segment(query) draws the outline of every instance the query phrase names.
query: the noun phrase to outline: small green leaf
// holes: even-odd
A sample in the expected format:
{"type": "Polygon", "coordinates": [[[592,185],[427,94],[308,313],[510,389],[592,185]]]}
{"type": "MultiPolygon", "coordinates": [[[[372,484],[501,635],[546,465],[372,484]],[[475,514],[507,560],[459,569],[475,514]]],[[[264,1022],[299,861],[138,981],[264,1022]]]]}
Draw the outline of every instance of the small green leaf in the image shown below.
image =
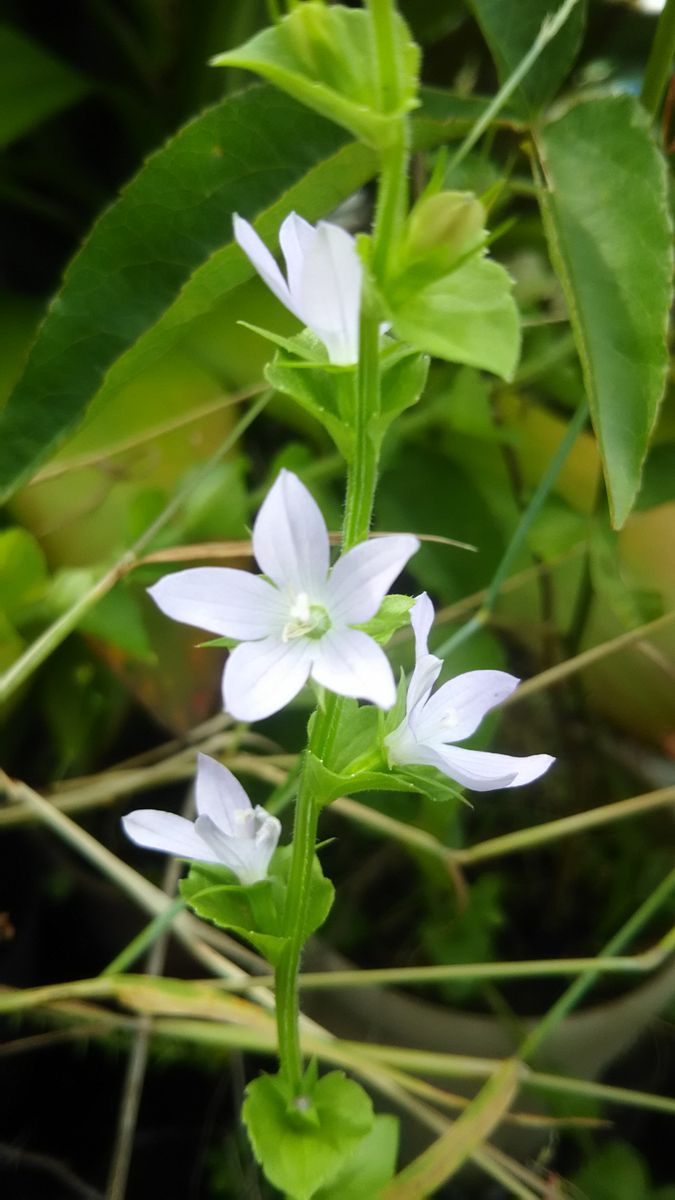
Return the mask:
{"type": "Polygon", "coordinates": [[[625,95],[590,99],[570,108],[563,116],[543,128],[538,145],[546,187],[540,197],[551,257],[565,292],[603,462],[614,527],[621,527],[631,511],[640,483],[641,470],[665,386],[667,366],[666,330],[671,294],[672,251],[664,164],[651,135],[649,118],[635,98],[625,95]]]}
{"type": "Polygon", "coordinates": [[[356,627],[362,630],[380,644],[386,644],[397,630],[409,625],[409,614],[412,607],[415,602],[413,597],[403,595],[391,594],[386,596],[379,610],[371,620],[356,627]]]}
{"type": "Polygon", "coordinates": [[[353,411],[356,391],[355,372],[329,372],[322,368],[315,369],[278,353],[273,360],[265,369],[265,376],[272,387],[289,396],[320,423],[329,433],[343,457],[348,460],[353,453],[354,437],[353,430],[347,418],[353,411]]]}
{"type": "Polygon", "coordinates": [[[374,147],[387,145],[393,118],[415,106],[420,53],[403,19],[397,14],[394,27],[395,45],[393,49],[404,81],[397,107],[385,112],[386,98],[381,95],[376,44],[371,14],[337,5],[327,6],[314,0],[306,0],[278,23],[256,35],[242,46],[217,56],[212,61],[213,65],[244,68],[255,72],[308,107],[343,126],[374,147]]]}
{"type": "MultiPolygon", "coordinates": [[[[506,82],[530,48],[538,34],[542,24],[560,5],[547,0],[470,0],[470,4],[493,56],[501,83],[506,82]]],[[[579,49],[585,22],[585,0],[580,0],[561,29],[546,48],[520,84],[511,98],[511,106],[522,115],[532,115],[552,99],[567,75],[579,49]]]]}
{"type": "Polygon", "coordinates": [[[344,1167],[334,1181],[319,1190],[314,1200],[369,1200],[378,1195],[380,1188],[391,1179],[395,1171],[399,1136],[399,1124],[396,1118],[390,1115],[375,1116],[372,1129],[356,1146],[347,1159],[344,1167]]]}
{"type": "Polygon", "coordinates": [[[271,878],[246,886],[233,882],[234,877],[228,869],[192,863],[188,876],[180,882],[181,895],[197,915],[235,933],[250,942],[273,965],[277,964],[286,943],[282,930],[283,904],[285,889],[280,892],[271,878]]]}
{"type": "Polygon", "coordinates": [[[358,1144],[369,1132],[373,1123],[372,1103],[364,1090],[341,1072],[335,1071],[320,1078],[305,1101],[313,1106],[317,1120],[310,1122],[295,1121],[289,1113],[289,1098],[285,1081],[278,1076],[261,1076],[247,1087],[243,1115],[256,1158],[269,1181],[293,1200],[310,1200],[319,1189],[337,1176],[358,1144]]]}
{"type": "Polygon", "coordinates": [[[17,139],[34,126],[80,99],[89,88],[87,81],[74,70],[37,44],[6,23],[0,26],[0,148],[17,139]]]}
{"type": "Polygon", "coordinates": [[[40,545],[30,533],[20,527],[0,531],[0,608],[12,622],[20,626],[28,614],[29,607],[41,599],[49,582],[46,560],[40,545]]]}
{"type": "Polygon", "coordinates": [[[488,370],[506,379],[511,379],[517,363],[520,347],[520,329],[518,312],[512,296],[512,282],[507,272],[500,264],[486,257],[474,256],[444,278],[428,285],[407,298],[391,315],[392,325],[397,335],[419,350],[450,361],[488,370]]]}
{"type": "Polygon", "coordinates": [[[342,796],[347,796],[369,791],[390,791],[416,793],[424,789],[419,786],[417,779],[407,777],[406,773],[401,771],[389,772],[385,770],[368,769],[340,772],[331,771],[317,758],[308,752],[306,758],[306,770],[315,802],[323,806],[342,796]]]}

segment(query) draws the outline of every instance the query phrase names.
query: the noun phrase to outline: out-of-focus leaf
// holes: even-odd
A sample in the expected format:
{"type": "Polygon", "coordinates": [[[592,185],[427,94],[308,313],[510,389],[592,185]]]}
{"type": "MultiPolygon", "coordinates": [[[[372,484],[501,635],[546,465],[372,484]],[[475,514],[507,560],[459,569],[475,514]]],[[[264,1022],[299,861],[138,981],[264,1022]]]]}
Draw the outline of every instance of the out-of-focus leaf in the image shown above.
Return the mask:
{"type": "MultiPolygon", "coordinates": [[[[527,53],[538,34],[545,18],[560,7],[549,0],[470,0],[470,4],[493,56],[501,83],[506,81],[527,53]]],[[[580,0],[559,32],[545,49],[518,87],[511,99],[511,106],[523,115],[533,115],[553,97],[569,72],[580,45],[585,19],[585,0],[580,0]]]]}
{"type": "Polygon", "coordinates": [[[375,1117],[372,1129],[356,1146],[338,1177],[315,1194],[315,1200],[365,1200],[378,1194],[379,1190],[392,1176],[395,1170],[399,1132],[398,1120],[390,1114],[375,1117]]]}
{"type": "Polygon", "coordinates": [[[0,147],[5,146],[48,117],[79,100],[89,87],[87,81],[76,72],[33,41],[4,22],[0,27],[0,147]]]}
{"type": "MultiPolygon", "coordinates": [[[[219,103],[183,128],[166,146],[152,156],[96,226],[67,271],[63,287],[52,304],[29,357],[26,369],[0,417],[0,493],[10,493],[81,418],[112,364],[156,323],[198,267],[208,267],[188,297],[182,295],[179,324],[206,310],[220,297],[252,274],[253,268],[232,241],[232,212],[252,218],[266,215],[261,231],[271,238],[285,212],[297,207],[311,219],[339,202],[372,173],[372,156],[355,145],[344,150],[345,134],[269,88],[255,88],[219,103]]],[[[117,386],[126,380],[119,374],[117,386]]]]}
{"type": "MultiPolygon", "coordinates": [[[[294,208],[311,221],[329,212],[376,173],[376,155],[330,124],[269,87],[257,87],[225,100],[193,120],[149,160],[95,227],[66,272],[63,287],[52,303],[29,356],[25,371],[0,417],[0,499],[10,495],[82,419],[93,396],[102,405],[183,337],[189,324],[206,315],[232,289],[252,276],[254,270],[232,241],[232,211],[255,219],[261,236],[273,245],[282,218],[294,208]]],[[[423,106],[414,122],[414,144],[421,148],[459,136],[484,109],[486,101],[434,89],[424,92],[423,106]]]]}
{"type": "Polygon", "coordinates": [[[675,442],[667,442],[653,447],[644,466],[640,491],[635,506],[638,511],[646,510],[675,500],[675,442]]]}
{"type": "Polygon", "coordinates": [[[41,599],[48,582],[48,573],[45,558],[40,545],[30,533],[19,527],[0,531],[0,607],[11,621],[19,625],[28,614],[27,608],[41,599]]]}
{"type": "Polygon", "coordinates": [[[561,118],[545,126],[538,141],[542,170],[549,188],[541,193],[543,217],[551,254],[565,292],[590,402],[593,422],[602,455],[614,526],[621,527],[631,510],[640,482],[640,474],[665,384],[667,361],[665,334],[671,294],[671,232],[667,213],[665,167],[651,136],[648,118],[636,100],[625,95],[590,99],[568,110],[561,118]]]}

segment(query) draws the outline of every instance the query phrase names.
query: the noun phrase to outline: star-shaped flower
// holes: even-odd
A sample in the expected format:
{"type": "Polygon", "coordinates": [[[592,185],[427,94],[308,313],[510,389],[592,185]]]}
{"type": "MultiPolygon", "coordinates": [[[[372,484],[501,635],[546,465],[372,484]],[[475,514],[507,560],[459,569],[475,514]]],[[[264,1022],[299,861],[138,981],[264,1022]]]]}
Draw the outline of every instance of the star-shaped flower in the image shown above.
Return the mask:
{"type": "Polygon", "coordinates": [[[291,213],[281,225],[279,239],[288,272],[285,280],[272,255],[248,221],[235,214],[233,221],[235,239],[272,292],[295,316],[317,336],[326,348],[330,363],[337,365],[351,365],[359,360],[359,326],[363,270],[353,237],[340,227],[321,221],[314,227],[295,213],[291,213]]]}
{"type": "Polygon", "coordinates": [[[443,665],[441,660],[428,652],[428,636],[434,617],[434,609],[427,595],[422,593],[410,613],[416,641],[416,663],[408,688],[405,719],[385,739],[390,763],[400,765],[416,764],[433,766],[463,786],[478,791],[526,785],[544,774],[555,760],[546,754],[518,757],[457,747],[455,743],[469,737],[475,732],[486,713],[503,701],[519,684],[519,679],[505,672],[493,670],[476,670],[462,674],[447,682],[432,696],[432,690],[443,665]]]}
{"type": "Polygon", "coordinates": [[[377,612],[389,587],[419,546],[417,538],[410,534],[391,535],[363,542],[344,553],[330,569],[328,531],[316,502],[295,474],[282,470],[260,509],[252,533],[254,554],[266,578],[230,568],[200,568],[184,570],[164,577],[148,590],[162,612],[175,619],[241,642],[228,656],[223,681],[224,707],[236,720],[253,721],[265,718],[285,706],[311,677],[316,683],[338,694],[370,701],[387,710],[395,701],[395,685],[390,665],[381,647],[363,631],[352,627],[369,621],[377,612]]]}
{"type": "Polygon", "coordinates": [[[281,829],[280,821],[260,806],[253,807],[243,787],[228,769],[209,756],[198,754],[195,791],[197,816],[194,822],[175,814],[158,810],[136,810],[121,819],[126,835],[138,845],[170,854],[180,858],[227,866],[244,885],[256,883],[266,877],[269,864],[278,842],[281,829]]]}

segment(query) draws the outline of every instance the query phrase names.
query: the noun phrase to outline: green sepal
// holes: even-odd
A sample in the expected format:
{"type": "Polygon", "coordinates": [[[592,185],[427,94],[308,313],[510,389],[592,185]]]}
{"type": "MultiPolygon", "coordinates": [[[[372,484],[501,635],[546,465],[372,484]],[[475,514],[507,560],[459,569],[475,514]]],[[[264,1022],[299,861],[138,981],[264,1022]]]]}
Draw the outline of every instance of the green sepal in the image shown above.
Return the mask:
{"type": "Polygon", "coordinates": [[[310,108],[347,129],[371,146],[381,149],[389,145],[398,132],[401,115],[415,107],[420,54],[403,19],[396,14],[394,26],[395,52],[403,81],[398,108],[383,113],[378,68],[378,57],[371,16],[368,12],[337,5],[328,6],[315,0],[306,0],[275,25],[262,31],[241,46],[212,58],[212,65],[244,68],[257,73],[310,108]]]}
{"type": "Polygon", "coordinates": [[[409,613],[415,601],[413,597],[397,594],[390,594],[385,597],[377,613],[369,621],[355,627],[363,631],[380,644],[386,644],[395,632],[409,624],[409,613]]]}
{"type": "Polygon", "coordinates": [[[473,809],[473,806],[462,791],[459,785],[450,779],[435,767],[415,764],[408,766],[396,766],[393,770],[393,776],[401,783],[406,783],[408,787],[399,790],[411,790],[425,795],[434,802],[445,802],[451,799],[458,800],[473,809]]]}
{"type": "MultiPolygon", "coordinates": [[[[271,862],[267,879],[252,885],[242,885],[232,881],[234,877],[227,868],[193,863],[187,876],[180,884],[181,894],[197,915],[235,933],[249,942],[275,967],[287,942],[284,929],[284,912],[292,846],[287,846],[277,850],[271,862]]],[[[313,861],[306,921],[302,931],[304,940],[323,924],[331,908],[334,896],[334,886],[323,874],[319,860],[315,857],[313,861]]]]}
{"type": "Polygon", "coordinates": [[[468,259],[441,279],[437,279],[403,297],[399,286],[394,306],[390,305],[389,316],[394,330],[398,336],[419,350],[454,363],[461,363],[489,371],[507,380],[512,378],[520,353],[520,325],[518,311],[512,295],[512,281],[506,270],[496,261],[478,254],[472,254],[468,259]]]}
{"type": "Polygon", "coordinates": [[[333,1071],[312,1083],[306,1074],[303,1084],[311,1088],[300,1096],[301,1108],[283,1076],[263,1075],[248,1085],[242,1115],[257,1159],[269,1181],[292,1200],[310,1200],[320,1189],[334,1180],[347,1165],[354,1151],[373,1127],[374,1118],[370,1099],[362,1088],[339,1071],[333,1071]],[[305,1118],[311,1112],[311,1121],[305,1118]]]}

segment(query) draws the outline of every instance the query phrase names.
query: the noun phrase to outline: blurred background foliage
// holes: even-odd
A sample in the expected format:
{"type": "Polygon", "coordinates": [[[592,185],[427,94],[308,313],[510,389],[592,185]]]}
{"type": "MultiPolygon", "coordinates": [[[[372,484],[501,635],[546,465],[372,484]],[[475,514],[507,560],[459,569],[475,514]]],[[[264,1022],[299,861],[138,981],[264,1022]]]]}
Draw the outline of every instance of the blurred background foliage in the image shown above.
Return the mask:
{"type": "MultiPolygon", "coordinates": [[[[281,464],[301,473],[322,505],[332,529],[339,528],[342,467],[321,427],[279,394],[219,466],[204,475],[198,471],[260,386],[269,348],[241,319],[287,334],[296,325],[257,281],[245,281],[219,298],[216,287],[195,318],[165,333],[161,351],[100,390],[81,425],[10,499],[0,515],[0,666],[3,670],[145,530],[179,488],[195,480],[187,498],[148,549],[245,538],[257,506],[281,464]]],[[[0,17],[0,406],[20,376],[31,342],[64,270],[92,226],[151,153],[205,106],[251,83],[242,73],[208,68],[209,55],[237,45],[268,20],[258,0],[74,0],[58,5],[5,0],[0,17]]],[[[492,226],[503,225],[492,251],[512,272],[524,321],[523,353],[515,379],[508,385],[469,367],[434,363],[424,400],[398,423],[386,444],[376,528],[446,536],[477,546],[476,553],[430,543],[411,561],[406,586],[430,591],[438,607],[453,606],[488,585],[511,535],[584,392],[562,293],[550,264],[526,154],[516,132],[507,128],[485,138],[450,184],[493,194],[492,226]]],[[[327,817],[327,864],[341,895],[326,938],[364,967],[594,953],[665,873],[672,859],[672,816],[661,813],[603,831],[474,875],[466,895],[452,891],[444,871],[327,817]]],[[[530,677],[668,612],[675,603],[675,404],[668,388],[635,511],[619,534],[612,532],[594,437],[580,435],[516,563],[488,627],[453,652],[447,672],[491,665],[530,677]]],[[[219,709],[220,651],[195,649],[195,633],[165,621],[145,597],[145,588],[161,571],[148,564],[126,575],[5,707],[0,746],[7,770],[40,788],[117,763],[191,729],[219,709]]],[[[499,750],[552,752],[560,764],[535,788],[478,801],[473,812],[388,796],[368,801],[456,846],[675,782],[675,622],[527,699],[499,717],[499,750]]],[[[19,985],[96,973],[134,931],[133,910],[40,832],[8,831],[2,840],[6,900],[18,937],[5,943],[3,981],[19,985]]],[[[666,1200],[672,1193],[660,1122],[632,1116],[621,1133],[629,1144],[569,1140],[561,1162],[571,1175],[585,1159],[577,1187],[594,1200],[666,1200]]],[[[424,81],[466,98],[493,93],[496,74],[478,24],[462,0],[409,0],[401,6],[425,52],[424,81]]],[[[636,5],[591,0],[582,49],[566,85],[576,93],[638,92],[656,21],[636,5]]],[[[231,1131],[226,1171],[217,1155],[231,1098],[216,1082],[173,1152],[162,1196],[254,1196],[244,1149],[231,1131]],[[184,1162],[197,1154],[199,1164],[188,1183],[184,1162]]],[[[33,1059],[17,1102],[30,1146],[66,1155],[86,1177],[97,1178],[108,1147],[106,1107],[84,1153],[63,1129],[52,1137],[53,1087],[30,1108],[43,1077],[71,1053],[52,1049],[33,1059]]],[[[446,985],[426,997],[510,1019],[540,1011],[557,993],[557,983],[536,981],[502,986],[446,985]]],[[[172,1124],[160,1095],[167,1074],[197,1094],[204,1063],[190,1068],[170,1056],[156,1068],[144,1111],[149,1146],[164,1145],[172,1124]]],[[[664,1022],[659,1042],[628,1061],[628,1078],[659,1090],[672,1055],[672,1028],[664,1022]]],[[[158,877],[160,868],[121,844],[118,807],[83,818],[100,839],[158,877]]],[[[290,751],[301,747],[306,709],[301,705],[267,724],[264,732],[290,751]]],[[[112,1047],[107,1059],[81,1063],[81,1090],[105,1076],[114,1094],[122,1061],[112,1047]]],[[[370,222],[372,195],[367,185],[339,209],[339,219],[354,231],[370,222]]],[[[4,1195],[45,1197],[44,1176],[28,1167],[4,1195]]],[[[151,1154],[146,1146],[128,1196],[145,1195],[151,1154]]],[[[433,151],[415,156],[412,186],[419,191],[434,163],[433,151]]],[[[81,1098],[67,1087],[73,1122],[84,1118],[81,1098]]],[[[178,804],[181,788],[158,792],[152,802],[178,804]]],[[[1,1101],[10,1140],[24,1135],[1,1101]]],[[[456,615],[436,635],[438,645],[460,621],[456,615]]],[[[152,213],[143,227],[153,259],[152,213]]],[[[410,644],[402,640],[395,653],[409,664],[410,644]]],[[[479,746],[493,736],[496,718],[481,732],[479,746]]],[[[6,1067],[12,1092],[20,1060],[6,1067]]],[[[604,984],[603,996],[617,996],[622,985],[604,984]]]]}

